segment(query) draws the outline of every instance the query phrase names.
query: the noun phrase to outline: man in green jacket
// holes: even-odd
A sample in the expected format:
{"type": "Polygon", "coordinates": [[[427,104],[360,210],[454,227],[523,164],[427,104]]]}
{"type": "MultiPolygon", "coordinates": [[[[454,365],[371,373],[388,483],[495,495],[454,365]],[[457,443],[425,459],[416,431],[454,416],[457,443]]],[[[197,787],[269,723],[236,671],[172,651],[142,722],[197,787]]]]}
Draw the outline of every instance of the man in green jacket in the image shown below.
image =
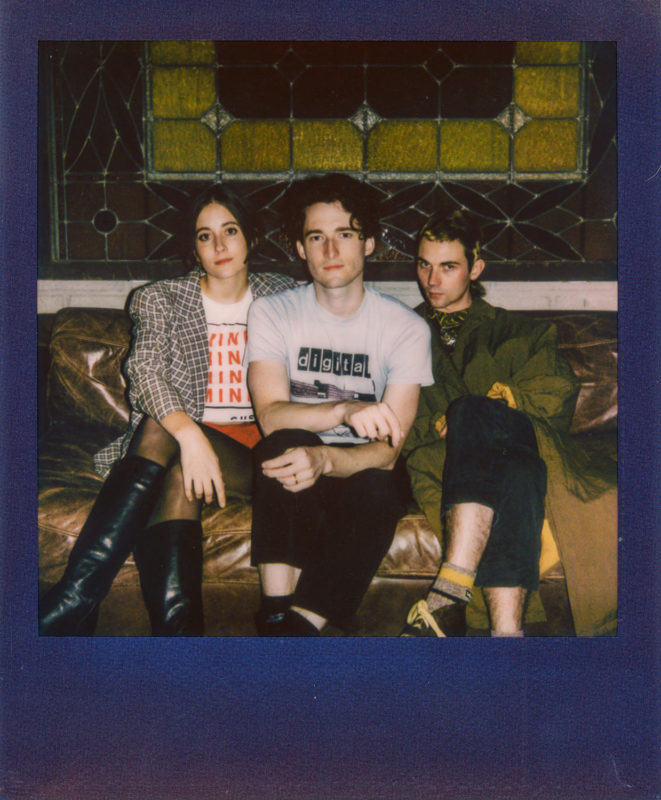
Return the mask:
{"type": "Polygon", "coordinates": [[[580,449],[568,434],[580,383],[557,350],[555,326],[486,304],[478,279],[486,265],[480,255],[480,234],[465,213],[455,209],[435,214],[419,232],[417,247],[417,274],[426,302],[417,309],[432,328],[432,356],[435,384],[422,390],[417,416],[404,448],[414,495],[443,544],[443,564],[426,597],[411,608],[402,636],[457,636],[465,633],[465,612],[475,586],[482,589],[492,636],[522,636],[526,599],[538,586],[542,527],[551,532],[550,548],[563,562],[577,635],[607,635],[615,632],[617,599],[616,463],[580,449]]]}

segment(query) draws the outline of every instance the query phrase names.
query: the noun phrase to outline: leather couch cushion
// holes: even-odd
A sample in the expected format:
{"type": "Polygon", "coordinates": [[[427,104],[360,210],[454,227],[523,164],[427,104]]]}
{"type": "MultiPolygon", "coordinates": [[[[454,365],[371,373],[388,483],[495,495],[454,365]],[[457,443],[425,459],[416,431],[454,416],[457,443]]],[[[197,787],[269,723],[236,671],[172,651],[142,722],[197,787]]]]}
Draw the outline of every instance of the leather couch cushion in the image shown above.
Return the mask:
{"type": "Polygon", "coordinates": [[[571,312],[527,312],[530,316],[551,321],[557,326],[559,350],[566,359],[581,382],[581,387],[571,428],[571,433],[582,433],[615,430],[617,426],[618,394],[618,360],[617,315],[609,312],[591,312],[587,313],[571,312]]]}
{"type": "MultiPolygon", "coordinates": [[[[53,326],[48,392],[49,419],[56,421],[40,443],[39,543],[40,580],[49,583],[59,579],[75,540],[102,484],[93,469],[92,454],[124,430],[129,416],[125,383],[120,368],[128,352],[131,322],[123,311],[69,308],[58,313],[53,326]]],[[[612,314],[536,312],[529,315],[551,320],[558,326],[559,346],[583,384],[571,430],[594,437],[616,426],[617,404],[617,372],[616,317],[612,314]]],[[[258,584],[257,571],[250,566],[250,541],[251,507],[237,501],[224,508],[204,507],[204,585],[219,583],[252,584],[258,584]]],[[[400,520],[393,543],[376,576],[391,579],[429,578],[435,574],[441,559],[440,545],[422,514],[414,509],[400,520]]],[[[130,559],[117,577],[116,586],[138,587],[138,575],[130,559]]]]}
{"type": "MultiPolygon", "coordinates": [[[[54,321],[51,343],[51,364],[48,381],[48,408],[50,421],[100,424],[120,433],[128,423],[129,411],[126,396],[126,384],[121,369],[129,349],[131,324],[127,314],[121,310],[68,308],[58,312],[54,321]]],[[[524,312],[529,316],[553,322],[557,325],[559,348],[582,383],[571,430],[574,434],[615,429],[617,422],[617,316],[610,312],[550,312],[524,312]]]]}
{"type": "Polygon", "coordinates": [[[50,363],[47,399],[49,420],[58,424],[96,423],[120,432],[128,426],[129,410],[126,395],[126,385],[121,368],[129,350],[131,323],[126,312],[112,309],[85,309],[69,308],[58,312],[53,325],[50,349],[50,363]]]}
{"type": "MultiPolygon", "coordinates": [[[[103,430],[89,427],[77,429],[78,436],[72,436],[67,428],[57,426],[49,432],[40,444],[39,459],[39,491],[38,514],[40,581],[49,583],[57,580],[65,567],[69,553],[102,485],[102,481],[94,471],[92,456],[104,443],[103,430]]],[[[250,566],[250,534],[252,517],[251,506],[246,502],[230,501],[224,509],[215,506],[205,506],[202,519],[204,534],[204,582],[258,582],[257,570],[250,566]]],[[[413,510],[399,521],[394,540],[377,574],[384,577],[434,576],[440,562],[441,551],[439,543],[421,512],[413,510]]],[[[139,585],[133,559],[129,558],[117,579],[118,585],[139,585]]]]}

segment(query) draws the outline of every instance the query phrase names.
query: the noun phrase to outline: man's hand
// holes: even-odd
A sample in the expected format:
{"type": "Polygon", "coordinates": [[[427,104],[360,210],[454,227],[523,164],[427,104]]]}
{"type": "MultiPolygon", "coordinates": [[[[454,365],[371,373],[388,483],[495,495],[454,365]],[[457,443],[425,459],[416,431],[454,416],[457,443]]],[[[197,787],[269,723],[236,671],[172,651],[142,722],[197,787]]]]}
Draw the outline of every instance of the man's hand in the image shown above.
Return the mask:
{"type": "Polygon", "coordinates": [[[262,462],[262,471],[265,476],[278,480],[285,489],[291,492],[298,492],[313,486],[321,475],[328,471],[328,463],[327,450],[324,445],[318,446],[305,446],[290,448],[278,457],[262,462]]]}
{"type": "Polygon", "coordinates": [[[225,507],[226,502],[225,489],[219,462],[215,452],[207,438],[197,425],[193,425],[178,433],[177,438],[180,448],[180,458],[182,468],[185,494],[190,503],[194,498],[203,499],[207,503],[211,503],[215,492],[219,507],[225,507]]]}
{"type": "Polygon", "coordinates": [[[397,448],[402,440],[402,430],[399,420],[388,404],[384,402],[370,403],[350,401],[346,403],[346,407],[343,414],[343,421],[355,431],[358,436],[374,440],[386,441],[390,439],[392,447],[397,448]]]}

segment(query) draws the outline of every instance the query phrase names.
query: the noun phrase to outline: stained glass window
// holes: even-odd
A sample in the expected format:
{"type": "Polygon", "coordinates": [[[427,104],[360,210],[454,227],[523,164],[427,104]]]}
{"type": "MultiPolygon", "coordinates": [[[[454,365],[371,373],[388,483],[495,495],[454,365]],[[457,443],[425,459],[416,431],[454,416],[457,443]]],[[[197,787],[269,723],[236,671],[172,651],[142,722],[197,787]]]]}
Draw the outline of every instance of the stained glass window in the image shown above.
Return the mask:
{"type": "Polygon", "coordinates": [[[370,279],[409,280],[414,233],[442,199],[451,199],[474,212],[482,222],[490,279],[615,279],[616,271],[615,45],[611,43],[539,42],[176,42],[48,42],[41,45],[42,80],[41,131],[49,162],[42,183],[50,213],[40,259],[40,277],[156,278],[179,272],[177,229],[190,196],[208,182],[223,181],[250,197],[261,213],[267,232],[255,261],[255,269],[281,269],[302,278],[301,267],[280,230],[279,200],[294,177],[321,171],[345,171],[371,183],[381,206],[382,242],[367,271],[370,279]]]}

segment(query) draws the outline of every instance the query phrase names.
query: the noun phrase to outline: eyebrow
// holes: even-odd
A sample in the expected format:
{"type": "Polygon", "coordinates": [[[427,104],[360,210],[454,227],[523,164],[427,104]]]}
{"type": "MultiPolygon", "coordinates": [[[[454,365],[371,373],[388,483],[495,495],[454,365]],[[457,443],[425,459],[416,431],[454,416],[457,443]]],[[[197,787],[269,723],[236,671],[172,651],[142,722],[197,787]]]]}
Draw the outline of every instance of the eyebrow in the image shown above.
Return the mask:
{"type": "MultiPolygon", "coordinates": [[[[460,261],[449,259],[439,262],[439,266],[450,265],[460,265],[460,261]]],[[[429,265],[429,266],[433,266],[433,264],[420,256],[416,256],[416,262],[422,262],[429,265]]]]}
{"type": "MultiPolygon", "coordinates": [[[[356,229],[349,226],[339,227],[334,229],[333,233],[342,232],[351,232],[358,233],[360,232],[356,229]]],[[[312,229],[304,232],[305,237],[306,237],[312,234],[323,234],[323,231],[320,229],[312,229]]]]}
{"type": "MultiPolygon", "coordinates": [[[[196,228],[195,233],[198,233],[202,231],[212,231],[211,227],[207,226],[203,226],[199,228],[196,228]]],[[[233,219],[222,224],[223,228],[229,225],[234,225],[239,227],[238,222],[234,221],[233,219]]]]}

